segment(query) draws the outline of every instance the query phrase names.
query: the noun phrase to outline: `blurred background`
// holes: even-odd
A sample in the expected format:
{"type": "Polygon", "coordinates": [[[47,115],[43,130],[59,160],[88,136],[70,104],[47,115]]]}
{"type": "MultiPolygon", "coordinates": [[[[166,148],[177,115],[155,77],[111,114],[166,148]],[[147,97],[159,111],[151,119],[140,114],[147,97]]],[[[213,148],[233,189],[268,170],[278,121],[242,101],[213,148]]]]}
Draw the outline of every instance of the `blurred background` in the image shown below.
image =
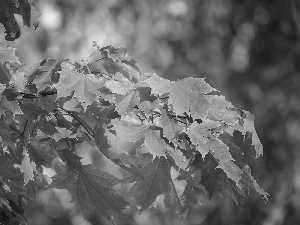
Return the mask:
{"type": "MultiPolygon", "coordinates": [[[[300,68],[300,2],[296,0],[200,0],[154,0],[150,1],[132,0],[111,0],[107,1],[95,0],[39,0],[37,6],[41,13],[39,28],[35,31],[24,27],[22,37],[8,44],[18,48],[17,53],[22,63],[29,64],[44,58],[69,59],[76,61],[89,58],[93,50],[93,40],[100,46],[112,45],[116,47],[126,47],[132,49],[131,55],[138,61],[138,65],[143,72],[154,72],[171,80],[175,80],[186,77],[206,77],[206,81],[221,92],[233,104],[242,106],[253,113],[256,117],[255,123],[259,137],[264,147],[264,157],[250,163],[253,168],[253,174],[258,182],[271,196],[267,204],[253,192],[240,211],[230,199],[213,198],[210,202],[204,199],[202,206],[197,207],[187,220],[176,217],[173,213],[151,210],[135,216],[137,224],[147,225],[178,224],[204,225],[213,224],[248,224],[279,225],[300,224],[300,68]]],[[[72,204],[68,204],[69,198],[67,191],[53,192],[49,191],[40,193],[38,207],[33,208],[30,223],[42,225],[61,224],[85,225],[108,224],[100,217],[94,214],[86,220],[76,213],[72,204]]],[[[0,24],[0,41],[4,42],[4,27],[0,24]]],[[[101,164],[101,156],[93,157],[93,164],[101,164]]]]}

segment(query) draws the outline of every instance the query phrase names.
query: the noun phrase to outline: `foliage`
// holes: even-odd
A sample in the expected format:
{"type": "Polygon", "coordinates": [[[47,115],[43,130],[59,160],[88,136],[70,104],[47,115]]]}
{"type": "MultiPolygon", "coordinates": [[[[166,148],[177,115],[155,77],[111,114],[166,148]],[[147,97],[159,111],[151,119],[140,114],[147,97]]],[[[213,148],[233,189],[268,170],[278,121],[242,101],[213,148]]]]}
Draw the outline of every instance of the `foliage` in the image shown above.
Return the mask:
{"type": "Polygon", "coordinates": [[[1,147],[0,151],[1,179],[0,196],[2,213],[0,219],[12,222],[25,222],[28,204],[34,204],[37,191],[50,188],[67,189],[72,195],[72,200],[85,217],[92,212],[98,212],[109,220],[114,220],[119,217],[125,220],[132,220],[131,213],[133,206],[137,206],[140,212],[154,206],[158,196],[163,195],[166,208],[175,210],[179,215],[186,216],[198,202],[197,193],[204,192],[210,197],[227,193],[238,205],[242,204],[250,190],[254,190],[266,200],[269,195],[260,188],[252,176],[250,167],[245,163],[243,150],[230,141],[237,131],[250,138],[257,158],[262,155],[262,147],[254,127],[254,116],[247,111],[235,107],[201,78],[188,78],[172,82],[153,74],[141,73],[134,60],[127,55],[128,49],[109,46],[101,48],[94,42],[96,59],[72,63],[68,60],[45,59],[32,66],[21,65],[15,54],[15,49],[0,43],[0,67],[1,99],[0,110],[1,120],[0,125],[1,147]],[[122,169],[122,178],[118,178],[91,165],[82,165],[81,158],[77,154],[79,144],[87,142],[122,169]],[[112,135],[121,140],[134,143],[135,152],[125,152],[113,142],[112,135]],[[133,198],[134,204],[119,194],[113,186],[123,184],[133,184],[127,195],[133,198]],[[43,173],[43,167],[53,168],[57,172],[51,179],[43,173]]]}

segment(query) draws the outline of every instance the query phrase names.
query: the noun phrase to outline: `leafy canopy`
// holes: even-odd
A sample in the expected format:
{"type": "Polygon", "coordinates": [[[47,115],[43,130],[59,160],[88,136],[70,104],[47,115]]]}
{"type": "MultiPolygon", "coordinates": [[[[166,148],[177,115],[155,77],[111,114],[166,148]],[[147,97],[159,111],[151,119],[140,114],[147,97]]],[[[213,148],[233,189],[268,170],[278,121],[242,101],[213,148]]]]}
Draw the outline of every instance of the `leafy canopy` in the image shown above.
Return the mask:
{"type": "MultiPolygon", "coordinates": [[[[15,49],[1,44],[1,120],[0,125],[1,197],[2,206],[12,210],[9,203],[20,194],[12,192],[10,186],[13,183],[21,188],[39,184],[41,189],[54,188],[69,190],[78,209],[85,215],[97,211],[109,220],[113,220],[116,216],[130,220],[130,204],[114,190],[114,184],[134,183],[128,193],[135,201],[141,212],[155,205],[156,198],[161,195],[165,196],[164,201],[167,208],[172,208],[180,215],[186,216],[197,202],[197,193],[202,190],[210,197],[220,194],[228,193],[237,204],[241,205],[251,188],[267,200],[268,194],[258,186],[243,158],[244,152],[230,141],[235,131],[250,136],[257,158],[262,154],[262,147],[254,127],[254,116],[247,111],[236,108],[222,96],[215,94],[216,90],[200,78],[188,78],[172,82],[153,74],[144,74],[139,71],[133,62],[127,55],[127,50],[114,48],[110,46],[103,48],[96,46],[98,51],[106,56],[94,71],[93,63],[73,63],[67,60],[61,61],[50,59],[41,61],[32,67],[21,65],[15,55],[15,49]],[[121,168],[123,177],[117,178],[90,165],[82,165],[81,158],[77,155],[78,145],[84,141],[103,153],[102,154],[121,168]],[[134,153],[118,151],[113,141],[113,136],[118,140],[133,142],[136,149],[134,153]],[[41,167],[54,167],[56,174],[50,180],[42,172],[41,167]],[[58,168],[54,166],[53,161],[58,159],[62,162],[58,168]],[[107,69],[105,60],[109,60],[111,66],[107,69]],[[16,76],[23,79],[12,79],[16,76]]],[[[26,212],[26,199],[34,200],[36,192],[32,196],[21,192],[21,201],[17,205],[22,212],[26,212]]]]}
{"type": "MultiPolygon", "coordinates": [[[[127,55],[128,49],[109,46],[101,48],[94,42],[96,55],[101,57],[93,62],[83,61],[79,64],[64,60],[49,59],[40,61],[32,66],[21,65],[15,54],[15,49],[0,43],[0,141],[0,205],[8,220],[23,222],[30,204],[34,204],[37,191],[50,188],[65,189],[69,191],[78,210],[85,216],[93,212],[98,212],[109,220],[114,220],[118,217],[131,221],[131,206],[136,205],[141,212],[155,206],[157,197],[163,196],[166,208],[174,210],[178,215],[187,216],[194,206],[201,203],[197,198],[198,192],[205,192],[208,197],[227,194],[241,207],[250,190],[254,190],[267,201],[268,194],[260,188],[252,176],[250,167],[245,163],[244,151],[230,141],[237,131],[251,139],[256,159],[262,155],[262,147],[254,126],[254,116],[249,112],[235,107],[222,96],[202,78],[188,78],[176,81],[170,81],[155,74],[141,73],[135,61],[127,55]],[[119,166],[122,174],[110,174],[90,165],[82,165],[81,158],[77,155],[79,144],[86,142],[100,152],[109,160],[119,166]],[[135,202],[127,202],[126,197],[117,193],[114,186],[118,184],[123,185],[128,183],[133,184],[127,194],[135,202]],[[115,139],[134,143],[135,152],[127,152],[115,144],[115,139]],[[43,173],[43,167],[55,169],[56,173],[51,179],[43,173]]],[[[23,5],[9,5],[7,13],[22,13],[23,5]]],[[[5,21],[8,37],[14,38],[10,25],[11,21],[5,21]]],[[[35,24],[35,19],[25,17],[23,22],[35,24]]],[[[3,17],[1,13],[0,22],[3,23],[3,17]]],[[[30,1],[23,1],[27,3],[33,7],[30,1]]]]}

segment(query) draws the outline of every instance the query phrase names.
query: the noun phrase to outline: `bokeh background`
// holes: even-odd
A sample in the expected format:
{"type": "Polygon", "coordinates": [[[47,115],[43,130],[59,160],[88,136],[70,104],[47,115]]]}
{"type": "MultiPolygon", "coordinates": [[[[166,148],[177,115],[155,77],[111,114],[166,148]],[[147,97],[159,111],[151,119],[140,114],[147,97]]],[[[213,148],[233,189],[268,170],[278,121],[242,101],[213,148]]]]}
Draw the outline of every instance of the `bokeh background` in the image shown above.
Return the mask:
{"type": "MultiPolygon", "coordinates": [[[[195,208],[194,212],[185,220],[169,212],[151,210],[135,216],[136,222],[143,225],[184,224],[200,225],[235,224],[291,225],[300,224],[300,68],[300,0],[181,0],[84,0],[38,0],[37,6],[41,13],[38,30],[24,28],[21,38],[8,44],[18,48],[17,53],[22,63],[29,64],[44,58],[69,59],[76,61],[87,60],[93,51],[93,40],[100,46],[112,45],[118,47],[126,47],[132,49],[131,55],[138,61],[138,66],[145,72],[154,72],[171,80],[175,80],[186,77],[206,77],[206,81],[219,90],[235,105],[240,105],[256,115],[255,123],[259,137],[264,146],[264,155],[257,164],[254,159],[249,162],[253,168],[253,173],[257,181],[271,196],[270,200],[266,203],[253,192],[240,211],[230,199],[217,197],[209,201],[203,198],[203,205],[195,208]]],[[[30,223],[40,225],[62,224],[85,225],[108,224],[99,215],[93,215],[85,221],[81,215],[77,215],[73,205],[68,203],[71,198],[66,191],[48,191],[39,193],[38,207],[32,209],[30,223]]],[[[101,165],[101,155],[90,151],[94,165],[101,165]]],[[[0,25],[0,41],[4,42],[4,27],[0,25]]]]}

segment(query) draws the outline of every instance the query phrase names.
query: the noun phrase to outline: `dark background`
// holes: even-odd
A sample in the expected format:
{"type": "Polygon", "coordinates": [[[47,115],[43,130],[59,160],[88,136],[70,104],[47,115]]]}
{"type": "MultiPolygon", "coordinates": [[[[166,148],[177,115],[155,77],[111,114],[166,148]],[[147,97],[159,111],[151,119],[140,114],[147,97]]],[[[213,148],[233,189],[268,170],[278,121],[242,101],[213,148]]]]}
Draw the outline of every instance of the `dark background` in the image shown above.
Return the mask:
{"type": "MultiPolygon", "coordinates": [[[[295,0],[173,0],[153,0],[149,1],[133,0],[111,0],[107,1],[91,0],[42,0],[37,5],[41,13],[40,24],[37,30],[24,28],[21,38],[8,44],[18,48],[17,53],[22,63],[29,64],[44,58],[67,58],[78,61],[88,58],[93,50],[93,41],[97,41],[99,46],[127,47],[132,49],[131,55],[138,61],[138,66],[145,72],[154,72],[171,80],[175,80],[186,77],[206,77],[206,81],[219,90],[235,105],[240,105],[254,114],[256,118],[255,123],[258,135],[264,147],[264,156],[260,158],[258,163],[250,160],[254,176],[258,182],[270,195],[270,199],[266,204],[256,193],[252,193],[240,211],[230,199],[217,197],[209,201],[203,198],[203,205],[198,207],[186,220],[177,218],[175,214],[151,210],[135,216],[137,224],[204,224],[250,224],[277,225],[300,224],[300,73],[300,16],[299,12],[300,4],[295,0]]],[[[40,193],[38,207],[33,209],[30,221],[31,224],[49,225],[54,224],[107,224],[98,215],[91,216],[87,222],[75,212],[73,205],[68,203],[70,198],[67,192],[54,192],[48,191],[40,193]]],[[[0,25],[0,41],[4,42],[4,27],[0,25]]]]}

